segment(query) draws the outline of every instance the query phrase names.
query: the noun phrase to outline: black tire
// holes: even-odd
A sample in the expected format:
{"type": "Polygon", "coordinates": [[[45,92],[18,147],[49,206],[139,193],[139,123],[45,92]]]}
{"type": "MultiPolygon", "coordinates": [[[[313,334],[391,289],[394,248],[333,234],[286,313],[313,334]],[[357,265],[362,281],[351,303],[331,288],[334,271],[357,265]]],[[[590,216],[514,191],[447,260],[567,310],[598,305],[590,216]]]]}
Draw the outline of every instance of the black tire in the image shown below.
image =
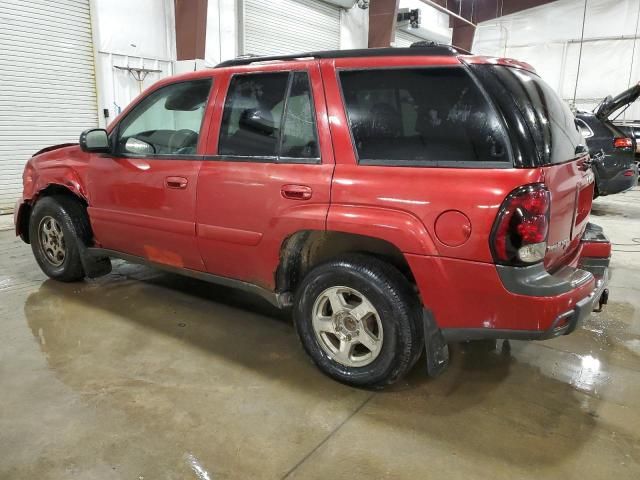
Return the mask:
{"type": "Polygon", "coordinates": [[[53,279],[65,282],[72,282],[82,280],[85,276],[81,256],[80,242],[86,243],[91,237],[91,232],[85,208],[77,200],[63,196],[48,196],[38,200],[32,210],[29,225],[29,234],[32,250],[37,262],[44,273],[53,279]],[[53,218],[61,228],[64,240],[64,259],[60,265],[56,265],[48,258],[42,243],[42,239],[39,230],[42,221],[47,218],[53,218]]]}
{"type": "Polygon", "coordinates": [[[294,322],[303,347],[318,367],[326,374],[337,381],[358,387],[381,388],[397,381],[411,369],[424,347],[421,306],[417,296],[406,279],[395,267],[376,258],[361,254],[349,254],[329,261],[318,266],[308,273],[297,290],[294,302],[294,322]],[[332,358],[321,345],[312,323],[313,311],[316,300],[328,289],[338,286],[348,287],[362,293],[378,313],[384,334],[379,352],[372,362],[363,366],[346,366],[332,358]]]}

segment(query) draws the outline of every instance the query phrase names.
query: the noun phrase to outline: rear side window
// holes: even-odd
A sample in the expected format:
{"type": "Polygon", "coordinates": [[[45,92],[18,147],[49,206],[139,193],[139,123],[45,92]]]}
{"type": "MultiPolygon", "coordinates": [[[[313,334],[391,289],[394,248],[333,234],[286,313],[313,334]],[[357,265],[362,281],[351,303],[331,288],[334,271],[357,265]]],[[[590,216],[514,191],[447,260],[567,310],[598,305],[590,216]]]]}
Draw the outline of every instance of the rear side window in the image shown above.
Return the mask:
{"type": "Polygon", "coordinates": [[[218,151],[222,155],[276,157],[277,151],[283,104],[289,76],[288,72],[239,75],[234,76],[230,84],[224,109],[218,151]]]}
{"type": "Polygon", "coordinates": [[[319,160],[315,118],[309,80],[306,72],[277,72],[273,73],[236,75],[232,78],[224,108],[218,150],[220,155],[244,157],[258,157],[284,161],[305,160],[319,160]]]}
{"type": "Polygon", "coordinates": [[[566,162],[576,158],[576,147],[584,143],[580,130],[570,109],[546,83],[537,75],[521,69],[503,66],[477,65],[474,70],[483,83],[496,99],[503,109],[506,117],[513,117],[515,124],[521,123],[535,146],[536,164],[546,165],[566,162]],[[513,113],[518,114],[518,119],[514,118],[513,113]]]}
{"type": "Polygon", "coordinates": [[[293,76],[289,95],[286,104],[286,111],[283,123],[282,138],[280,156],[290,158],[315,158],[319,157],[313,106],[308,76],[305,72],[295,72],[293,76]]]}
{"type": "Polygon", "coordinates": [[[384,69],[343,71],[339,73],[352,135],[360,163],[399,166],[437,166],[458,165],[469,162],[473,166],[490,163],[502,164],[509,161],[507,142],[501,121],[467,71],[461,67],[384,69]]]}

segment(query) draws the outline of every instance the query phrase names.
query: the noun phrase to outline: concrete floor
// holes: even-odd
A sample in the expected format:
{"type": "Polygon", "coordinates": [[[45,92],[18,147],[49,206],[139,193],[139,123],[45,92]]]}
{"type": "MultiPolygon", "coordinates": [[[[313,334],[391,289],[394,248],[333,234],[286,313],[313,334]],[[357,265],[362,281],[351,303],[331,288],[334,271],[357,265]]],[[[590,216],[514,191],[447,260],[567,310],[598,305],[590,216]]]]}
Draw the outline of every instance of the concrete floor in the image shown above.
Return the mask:
{"type": "Polygon", "coordinates": [[[0,233],[0,479],[80,479],[349,478],[545,478],[640,478],[640,242],[640,190],[595,201],[591,220],[605,227],[615,245],[610,303],[604,313],[596,314],[576,334],[544,342],[511,342],[511,347],[490,351],[479,345],[454,347],[451,368],[437,380],[426,379],[419,365],[404,382],[379,394],[350,388],[327,379],[306,359],[287,318],[256,299],[230,290],[120,262],[109,276],[86,283],[62,284],[44,279],[28,248],[7,231],[0,233]]]}

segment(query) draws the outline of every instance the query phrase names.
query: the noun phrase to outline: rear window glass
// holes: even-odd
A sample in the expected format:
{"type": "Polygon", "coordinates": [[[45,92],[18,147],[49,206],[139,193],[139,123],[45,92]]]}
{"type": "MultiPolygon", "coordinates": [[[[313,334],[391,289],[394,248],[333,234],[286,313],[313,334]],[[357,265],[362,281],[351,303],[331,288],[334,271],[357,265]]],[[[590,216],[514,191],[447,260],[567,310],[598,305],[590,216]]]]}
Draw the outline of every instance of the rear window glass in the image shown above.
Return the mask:
{"type": "Polygon", "coordinates": [[[283,105],[289,76],[288,72],[239,75],[232,78],[224,108],[219,143],[219,154],[226,155],[275,157],[277,152],[283,105]]]}
{"type": "MultiPolygon", "coordinates": [[[[483,66],[477,66],[476,71],[483,80],[493,83],[497,81],[502,89],[507,91],[509,100],[524,120],[527,129],[535,145],[539,162],[543,164],[554,164],[569,161],[576,157],[576,147],[584,142],[582,135],[577,125],[575,117],[566,103],[562,101],[552,88],[537,75],[521,69],[502,66],[483,66]]],[[[500,95],[504,98],[501,103],[505,101],[505,95],[500,95]]],[[[500,91],[494,88],[495,93],[500,91]]]]}
{"type": "Polygon", "coordinates": [[[461,67],[358,70],[340,72],[340,78],[353,139],[360,163],[406,166],[457,164],[461,162],[509,162],[507,142],[502,125],[496,113],[466,70],[461,67]]]}

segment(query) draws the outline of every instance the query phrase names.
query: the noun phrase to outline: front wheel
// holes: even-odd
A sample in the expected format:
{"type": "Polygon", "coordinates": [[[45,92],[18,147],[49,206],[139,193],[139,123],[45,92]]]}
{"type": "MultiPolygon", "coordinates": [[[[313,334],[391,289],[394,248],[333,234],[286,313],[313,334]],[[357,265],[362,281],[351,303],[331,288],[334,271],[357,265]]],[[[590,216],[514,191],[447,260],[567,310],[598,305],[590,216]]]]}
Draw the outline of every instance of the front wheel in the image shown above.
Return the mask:
{"type": "Polygon", "coordinates": [[[85,275],[81,259],[79,244],[84,238],[89,230],[87,225],[86,214],[77,201],[63,197],[44,197],[36,202],[31,215],[29,227],[29,236],[33,253],[37,262],[45,274],[51,278],[62,281],[69,282],[83,279],[85,275]]]}
{"type": "Polygon", "coordinates": [[[294,322],[304,348],[319,368],[329,376],[341,382],[360,387],[381,388],[398,380],[411,368],[423,348],[420,305],[408,282],[396,268],[373,257],[354,254],[332,260],[313,269],[305,278],[297,291],[294,307],[294,322]]]}

